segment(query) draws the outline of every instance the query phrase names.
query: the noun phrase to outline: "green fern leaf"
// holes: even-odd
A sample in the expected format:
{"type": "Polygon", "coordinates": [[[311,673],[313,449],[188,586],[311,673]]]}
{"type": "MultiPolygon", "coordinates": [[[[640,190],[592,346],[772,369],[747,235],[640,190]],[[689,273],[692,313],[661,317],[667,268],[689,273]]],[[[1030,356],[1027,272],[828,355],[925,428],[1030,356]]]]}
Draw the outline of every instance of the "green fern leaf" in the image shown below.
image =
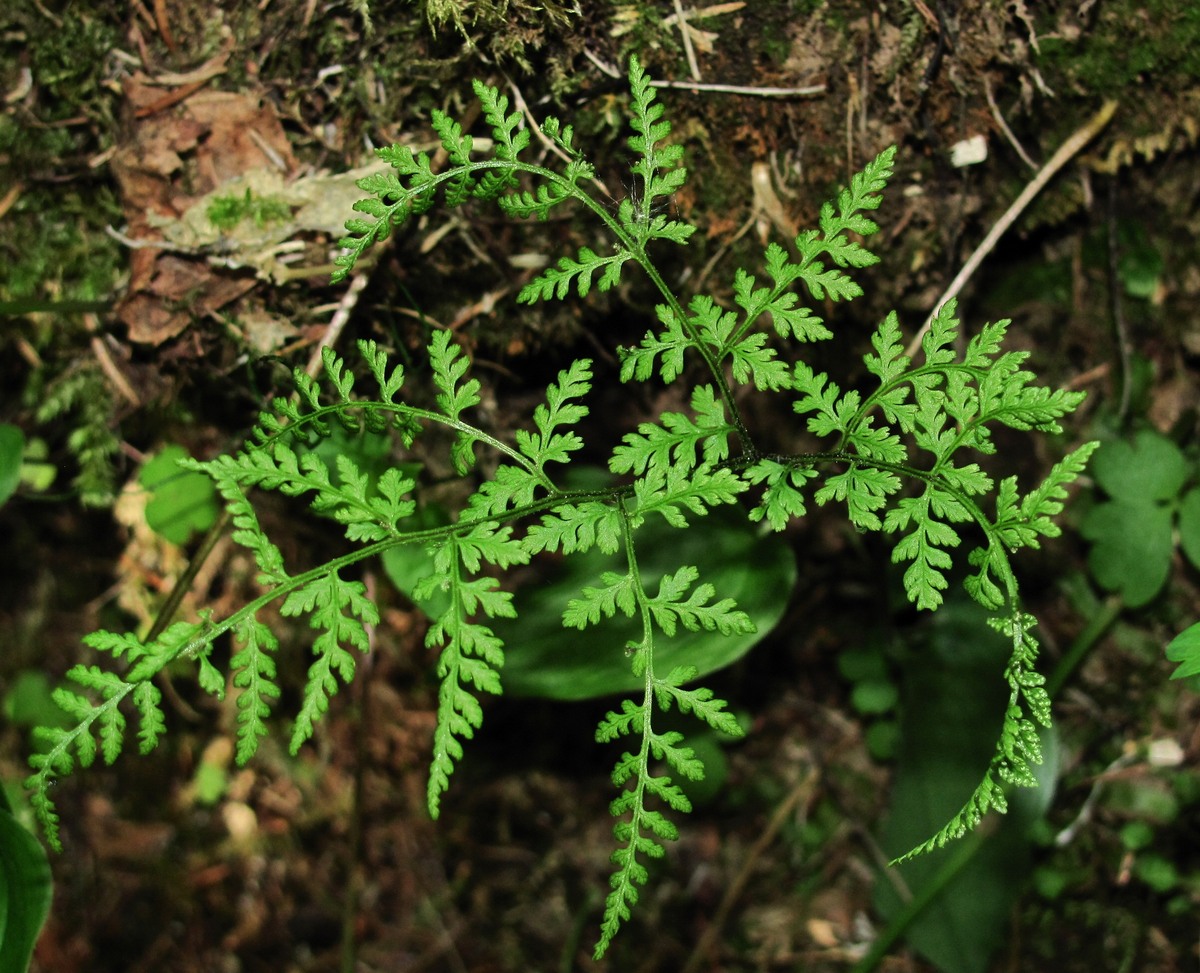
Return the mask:
{"type": "Polygon", "coordinates": [[[689,472],[674,467],[665,471],[650,465],[644,475],[634,483],[635,503],[634,526],[639,525],[649,513],[659,513],[671,526],[682,527],[687,525],[685,510],[700,516],[706,514],[709,507],[734,503],[737,495],[749,487],[730,470],[724,468],[713,470],[706,466],[700,466],[689,472]]]}
{"type": "Polygon", "coordinates": [[[531,555],[545,551],[555,552],[561,550],[563,554],[582,553],[597,545],[603,553],[614,554],[620,547],[620,513],[615,505],[598,501],[586,501],[578,504],[563,504],[542,515],[539,522],[530,526],[524,539],[524,546],[531,555]]]}
{"type": "Polygon", "coordinates": [[[637,606],[637,595],[633,577],[629,574],[622,575],[612,572],[604,572],[601,579],[603,587],[585,587],[581,593],[581,597],[570,600],[563,614],[563,626],[570,628],[584,629],[588,624],[597,624],[602,616],[612,618],[619,611],[628,616],[633,616],[637,606]]]}
{"type": "Polygon", "coordinates": [[[492,127],[493,136],[497,143],[496,152],[497,159],[510,162],[516,161],[519,155],[530,143],[530,134],[524,127],[521,113],[517,110],[507,115],[508,99],[495,88],[477,80],[473,84],[473,88],[482,108],[484,118],[492,127]]]}
{"type": "MultiPolygon", "coordinates": [[[[903,352],[903,344],[897,315],[893,310],[886,317],[872,336],[872,344],[877,354],[865,356],[863,360],[868,370],[879,378],[881,385],[887,386],[901,377],[909,368],[911,361],[903,352]]],[[[896,420],[889,414],[890,421],[896,420]]]]}
{"type": "Polygon", "coordinates": [[[515,617],[510,593],[498,590],[498,581],[489,577],[465,579],[463,571],[477,572],[484,561],[502,567],[527,560],[528,554],[519,542],[512,540],[510,527],[497,530],[493,523],[476,524],[466,536],[449,535],[434,554],[434,573],[417,586],[413,596],[423,601],[439,588],[451,594],[448,609],[431,625],[426,637],[426,646],[441,649],[437,671],[440,681],[438,714],[427,792],[428,808],[435,819],[440,812],[440,797],[447,789],[456,762],[464,756],[460,739],[470,739],[482,723],[482,708],[467,687],[495,694],[501,693],[499,673],[504,661],[503,644],[489,627],[469,620],[476,612],[492,617],[515,617]]]}
{"type": "Polygon", "coordinates": [[[389,374],[388,368],[389,362],[387,356],[374,340],[360,340],[356,343],[360,353],[370,369],[379,388],[380,401],[393,404],[395,396],[402,387],[405,379],[404,366],[400,364],[394,366],[389,374]]]}
{"type": "Polygon", "coordinates": [[[726,709],[726,701],[715,698],[711,690],[703,687],[684,689],[684,685],[697,677],[697,670],[693,665],[673,668],[665,679],[655,681],[654,691],[659,707],[665,711],[669,711],[671,702],[675,703],[683,714],[692,713],[714,730],[733,738],[741,738],[745,733],[736,717],[726,709]]]}
{"type": "Polygon", "coordinates": [[[801,491],[806,481],[817,476],[817,471],[810,466],[797,463],[783,463],[767,457],[757,461],[743,472],[743,477],[748,483],[756,485],[766,483],[763,499],[750,513],[750,518],[754,523],[766,519],[774,531],[781,531],[791,519],[803,517],[807,511],[801,491]]]}
{"type": "Polygon", "coordinates": [[[666,329],[657,336],[648,330],[638,346],[630,348],[621,346],[617,350],[621,366],[621,382],[647,380],[655,371],[656,362],[661,358],[658,370],[663,381],[668,384],[674,381],[683,371],[684,352],[694,345],[692,338],[686,334],[679,318],[667,305],[659,304],[655,309],[657,316],[666,329]]]}
{"type": "Polygon", "coordinates": [[[807,422],[808,430],[819,436],[826,436],[836,432],[845,432],[850,428],[860,409],[861,399],[857,391],[851,390],[842,397],[840,387],[824,373],[816,374],[806,363],[798,362],[793,369],[791,385],[795,391],[802,393],[802,397],[794,402],[793,409],[796,413],[802,415],[811,413],[807,422]]]}
{"type": "Polygon", "coordinates": [[[728,437],[736,430],[726,420],[723,404],[710,385],[702,385],[693,390],[691,406],[696,415],[694,419],[681,413],[663,412],[658,423],[644,422],[639,425],[637,433],[626,434],[621,445],[615,448],[608,465],[612,472],[642,474],[649,468],[664,474],[671,469],[689,471],[696,467],[698,449],[704,465],[713,466],[729,457],[728,437]]]}
{"type": "Polygon", "coordinates": [[[455,469],[464,476],[474,463],[473,447],[477,437],[459,422],[460,413],[478,404],[480,384],[476,378],[461,382],[471,362],[454,342],[451,331],[442,330],[434,333],[429,349],[435,384],[439,390],[437,400],[441,412],[460,428],[452,455],[455,469]]]}
{"type": "Polygon", "coordinates": [[[847,505],[849,519],[856,527],[866,530],[880,530],[883,524],[876,512],[886,507],[887,498],[900,490],[902,483],[898,476],[890,471],[853,463],[846,471],[829,477],[814,499],[821,506],[831,500],[844,501],[847,505]]]}
{"type": "Polygon", "coordinates": [[[709,605],[715,593],[713,586],[707,583],[697,586],[684,602],[684,597],[698,577],[698,570],[693,566],[685,566],[671,575],[662,576],[658,595],[648,600],[648,605],[655,623],[668,636],[674,635],[678,623],[690,631],[719,631],[722,635],[749,634],[757,631],[754,623],[744,612],[737,610],[735,601],[729,597],[709,605]]]}
{"type": "Polygon", "coordinates": [[[336,570],[330,570],[290,593],[280,608],[281,614],[288,617],[309,613],[311,626],[321,631],[314,641],[313,650],[317,657],[309,668],[303,702],[297,715],[290,741],[290,751],[294,754],[313,733],[316,721],[327,711],[330,699],[338,690],[337,675],[346,684],[352,680],[355,669],[354,657],[344,646],[349,645],[364,653],[369,650],[369,640],[365,626],[378,624],[378,610],[367,596],[364,584],[341,579],[336,570]]]}
{"type": "Polygon", "coordinates": [[[131,696],[140,716],[139,727],[139,751],[144,755],[153,750],[166,729],[165,719],[161,709],[161,693],[152,682],[143,682],[136,687],[131,696]]]}
{"type": "Polygon", "coordinates": [[[539,487],[544,485],[537,475],[527,469],[506,464],[497,467],[491,479],[482,482],[469,500],[463,514],[470,518],[489,518],[499,516],[509,511],[531,504],[539,487]]]}
{"type": "MultiPolygon", "coordinates": [[[[677,220],[670,219],[660,214],[652,217],[644,232],[644,238],[646,242],[660,239],[676,243],[681,245],[686,244],[696,230],[696,226],[677,220]]],[[[686,175],[686,170],[677,170],[681,175],[680,184],[682,184],[682,176],[686,175]]]]}
{"type": "Polygon", "coordinates": [[[1032,768],[1042,761],[1042,752],[1035,724],[1025,715],[1028,711],[1039,724],[1050,726],[1050,700],[1042,684],[1044,680],[1034,669],[1038,652],[1037,643],[1030,634],[1037,621],[1032,616],[1016,611],[1009,616],[989,619],[989,625],[1012,639],[1013,649],[1005,674],[1011,690],[1011,696],[994,754],[985,776],[961,810],[932,838],[897,859],[895,863],[901,863],[958,839],[977,826],[989,810],[1004,814],[1008,806],[1004,791],[1004,783],[1030,787],[1037,784],[1032,768]]]}
{"type": "Polygon", "coordinates": [[[545,404],[537,406],[533,417],[538,432],[533,434],[521,429],[516,434],[517,446],[524,455],[531,460],[540,474],[547,462],[569,463],[570,453],[582,448],[583,439],[575,432],[563,433],[555,432],[559,427],[574,425],[589,413],[587,407],[572,400],[580,398],[590,390],[592,376],[590,359],[581,359],[573,362],[570,368],[559,372],[557,382],[548,386],[545,404]]]}
{"type": "Polygon", "coordinates": [[[946,521],[961,522],[969,519],[969,514],[955,498],[944,493],[930,483],[925,490],[920,496],[903,498],[888,511],[884,521],[884,530],[888,532],[906,531],[911,524],[913,530],[895,545],[892,558],[894,564],[907,560],[914,562],[905,571],[903,581],[908,598],[920,609],[934,610],[943,602],[942,592],[949,586],[943,572],[952,566],[951,556],[943,549],[959,546],[959,535],[946,521]]]}
{"type": "MultiPolygon", "coordinates": [[[[629,147],[642,157],[633,165],[633,173],[642,178],[644,189],[640,205],[634,208],[635,221],[641,229],[641,242],[646,240],[650,222],[649,209],[658,198],[671,196],[684,184],[687,174],[684,168],[675,168],[683,157],[682,146],[661,144],[671,131],[670,123],[662,119],[664,109],[662,103],[655,101],[656,93],[636,57],[630,57],[629,82],[633,98],[631,126],[637,134],[628,139],[629,147]]],[[[627,225],[627,229],[636,230],[634,226],[627,225]]]]}
{"type": "Polygon", "coordinates": [[[601,292],[607,291],[619,281],[621,265],[631,257],[626,251],[618,251],[607,256],[601,256],[585,246],[580,249],[577,260],[565,256],[560,258],[556,266],[548,268],[522,288],[517,297],[519,303],[531,304],[552,298],[563,299],[568,295],[574,280],[579,297],[585,297],[589,293],[594,274],[603,267],[604,271],[597,286],[601,292]]]}
{"type": "Polygon", "coordinates": [[[239,765],[245,765],[258,749],[259,739],[267,735],[268,730],[265,722],[271,711],[271,700],[280,698],[281,691],[276,681],[276,665],[273,657],[278,648],[278,641],[268,627],[251,616],[244,620],[236,629],[235,638],[240,648],[230,660],[233,685],[240,690],[237,699],[237,739],[236,760],[239,765]]]}
{"type": "MultiPolygon", "coordinates": [[[[119,677],[96,666],[76,665],[67,672],[67,678],[101,697],[103,703],[92,708],[89,720],[99,721],[100,751],[106,764],[113,764],[123,748],[126,721],[118,705],[135,687],[119,677]]],[[[68,701],[66,692],[61,696],[56,692],[53,699],[65,710],[74,716],[79,717],[78,701],[82,698],[77,696],[70,702],[75,706],[74,711],[63,704],[68,701]]],[[[85,757],[85,744],[79,749],[80,761],[85,767],[91,762],[94,749],[85,757]]],[[[90,743],[91,738],[85,733],[84,738],[90,743]]]]}

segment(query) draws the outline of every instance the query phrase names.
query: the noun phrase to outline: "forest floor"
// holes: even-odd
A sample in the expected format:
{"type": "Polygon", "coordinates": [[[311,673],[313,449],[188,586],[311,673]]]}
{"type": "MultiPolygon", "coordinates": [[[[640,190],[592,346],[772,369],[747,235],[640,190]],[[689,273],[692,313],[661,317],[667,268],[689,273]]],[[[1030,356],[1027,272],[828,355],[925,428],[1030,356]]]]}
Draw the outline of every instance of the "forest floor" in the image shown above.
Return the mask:
{"type": "MultiPolygon", "coordinates": [[[[776,630],[711,684],[749,728],[744,742],[713,744],[712,778],[606,959],[590,959],[611,866],[611,750],[592,741],[610,700],[494,699],[434,823],[424,796],[438,688],[422,615],[374,569],[363,576],[385,606],[368,661],[297,757],[272,736],[246,768],[233,765],[232,711],[181,680],[164,683],[171,732],[154,753],[81,772],[58,787],[65,851],[53,857],[55,904],[35,957],[36,971],[657,971],[1187,970],[1200,962],[1200,726],[1196,687],[1174,682],[1162,648],[1197,616],[1199,576],[1173,518],[1200,474],[1200,188],[1200,18],[1189,3],[982,3],[961,14],[945,3],[656,3],[380,2],[157,0],[121,5],[38,1],[0,13],[0,421],[22,427],[29,444],[22,487],[0,510],[0,555],[10,566],[0,599],[0,779],[18,808],[32,722],[46,719],[50,684],[87,655],[79,640],[94,629],[149,630],[198,544],[170,542],[148,526],[142,464],[171,443],[201,458],[235,447],[267,400],[331,340],[341,352],[372,336],[417,355],[433,327],[451,327],[471,349],[497,427],[527,414],[556,370],[578,354],[610,362],[652,324],[651,293],[634,282],[584,301],[520,307],[514,297],[538,266],[589,242],[578,218],[517,226],[482,208],[421,219],[390,240],[345,286],[330,286],[331,260],[371,146],[400,142],[434,152],[432,109],[473,121],[470,79],[495,84],[532,117],[564,116],[616,201],[630,189],[621,67],[636,52],[654,76],[685,84],[660,92],[693,176],[674,204],[700,230],[671,274],[728,291],[734,267],[760,265],[763,246],[815,223],[821,203],[879,150],[898,144],[897,174],[879,214],[881,263],[862,275],[862,300],[821,310],[842,340],[820,367],[860,361],[875,323],[894,307],[914,333],[974,249],[1045,164],[1112,99],[1117,111],[1025,210],[961,293],[966,330],[1004,316],[1044,382],[1090,393],[1060,441],[1002,440],[1008,468],[1033,483],[1071,446],[1154,431],[1174,446],[1184,473],[1171,494],[1145,500],[1168,525],[1168,545],[1078,532],[1103,492],[1085,479],[1064,518],[1065,535],[1017,562],[1058,692],[1042,796],[907,872],[889,868],[906,815],[954,813],[942,794],[923,803],[900,779],[936,790],[954,776],[913,758],[930,694],[990,696],[973,661],[979,620],[957,600],[931,618],[906,607],[887,546],[820,509],[789,535],[799,576],[776,630]],[[900,905],[941,883],[950,890],[908,917],[900,905]],[[784,96],[702,89],[712,84],[790,89],[784,96]],[[1167,577],[1147,596],[1135,586],[1162,564],[1167,577]],[[210,217],[218,197],[236,212],[224,230],[210,217]],[[1098,566],[1099,545],[1129,559],[1098,566]]],[[[179,611],[229,610],[254,592],[253,566],[225,538],[208,556],[179,611]]],[[[288,532],[283,554],[308,562],[338,546],[332,530],[268,503],[263,516],[288,532]]],[[[596,391],[613,443],[644,417],[613,387],[596,391]]],[[[302,671],[306,632],[277,618],[285,661],[302,671]]],[[[979,728],[942,725],[946,744],[979,728]]]]}

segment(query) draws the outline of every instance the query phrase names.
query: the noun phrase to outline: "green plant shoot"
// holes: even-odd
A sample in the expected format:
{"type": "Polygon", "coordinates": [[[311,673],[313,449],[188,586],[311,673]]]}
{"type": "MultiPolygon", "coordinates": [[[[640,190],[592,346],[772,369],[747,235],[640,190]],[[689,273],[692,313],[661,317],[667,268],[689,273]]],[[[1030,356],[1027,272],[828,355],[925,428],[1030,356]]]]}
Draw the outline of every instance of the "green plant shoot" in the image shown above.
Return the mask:
{"type": "Polygon", "coordinates": [[[201,687],[218,697],[234,686],[238,762],[252,758],[282,699],[272,613],[307,618],[313,629],[312,658],[292,724],[291,751],[303,746],[341,688],[352,679],[380,610],[352,571],[360,562],[408,544],[428,547],[433,568],[411,593],[419,603],[439,605],[425,642],[437,651],[438,709],[427,791],[429,812],[436,817],[465,747],[484,722],[482,696],[502,693],[505,650],[495,624],[516,614],[502,573],[547,551],[570,557],[598,549],[616,562],[561,604],[564,643],[577,630],[632,619],[632,634],[614,639],[609,650],[625,659],[639,689],[600,719],[595,740],[623,745],[613,771],[614,865],[594,953],[601,957],[632,912],[649,872],[691,804],[679,782],[703,778],[704,766],[681,731],[661,729],[661,715],[675,707],[722,735],[743,733],[724,701],[694,682],[694,667],[662,663],[660,645],[680,629],[743,638],[756,627],[748,614],[687,561],[650,574],[640,541],[648,523],[704,532],[709,512],[722,508],[778,532],[804,517],[810,505],[837,505],[855,528],[890,537],[908,598],[918,609],[938,609],[959,549],[965,548],[965,586],[1012,648],[1004,674],[1009,701],[993,757],[958,814],[910,855],[939,846],[975,827],[988,810],[1004,811],[1006,784],[1031,785],[1040,754],[1037,727],[1050,723],[1050,701],[1036,668],[1035,619],[1022,607],[1011,555],[1060,534],[1054,520],[1095,444],[1068,453],[1042,482],[1023,492],[1014,475],[996,479],[978,460],[995,454],[994,427],[1054,435],[1084,395],[1041,387],[1026,366],[1027,353],[1001,349],[1008,322],[993,322],[966,339],[951,303],[939,308],[915,361],[906,355],[898,316],[890,313],[873,332],[867,388],[844,388],[829,375],[779,353],[833,337],[815,308],[862,294],[852,274],[879,259],[861,242],[879,230],[871,218],[893,173],[893,147],[871,160],[788,248],[767,245],[759,269],[736,269],[726,291],[686,294],[666,281],[654,254],[687,243],[696,228],[666,210],[688,175],[651,82],[635,58],[629,68],[634,189],[613,211],[591,188],[592,164],[575,148],[571,126],[547,117],[541,131],[569,161],[557,170],[527,159],[531,133],[497,88],[477,82],[474,89],[491,137],[485,149],[441,110],[431,120],[449,162],[437,172],[429,155],[401,145],[378,150],[390,169],[364,178],[333,279],[344,279],[367,249],[432,207],[493,201],[508,217],[545,219],[560,206],[580,206],[596,224],[595,242],[557,260],[522,289],[517,300],[529,304],[611,289],[629,273],[644,274],[658,294],[653,322],[636,346],[618,348],[621,381],[681,383],[690,408],[638,424],[609,448],[610,485],[573,489],[567,475],[585,443],[580,428],[595,375],[589,359],[566,362],[525,427],[497,436],[473,420],[482,389],[454,333],[436,330],[427,348],[435,388],[431,402],[407,396],[405,371],[376,341],[362,340],[353,363],[327,348],[319,381],[295,371],[296,398],[275,398],[238,452],[183,466],[209,475],[232,517],[234,540],[254,555],[261,594],[226,617],[178,621],[152,640],[100,630],[85,639],[103,662],[75,665],[54,697],[71,724],[44,727],[26,786],[48,842],[57,847],[60,823],[50,785],[101,755],[110,764],[125,749],[131,719],[141,753],[153,750],[168,726],[155,676],[189,662],[201,687]],[[309,444],[339,429],[390,438],[403,451],[433,426],[446,431],[452,465],[472,488],[448,523],[412,528],[419,469],[408,459],[372,480],[343,452],[330,464],[309,444]],[[300,497],[344,527],[346,552],[316,567],[295,571],[261,525],[253,499],[258,490],[300,497]],[[777,400],[823,443],[818,451],[784,454],[765,449],[740,405],[753,394],[777,400]],[[224,672],[211,658],[214,642],[229,635],[234,651],[224,672]]]}

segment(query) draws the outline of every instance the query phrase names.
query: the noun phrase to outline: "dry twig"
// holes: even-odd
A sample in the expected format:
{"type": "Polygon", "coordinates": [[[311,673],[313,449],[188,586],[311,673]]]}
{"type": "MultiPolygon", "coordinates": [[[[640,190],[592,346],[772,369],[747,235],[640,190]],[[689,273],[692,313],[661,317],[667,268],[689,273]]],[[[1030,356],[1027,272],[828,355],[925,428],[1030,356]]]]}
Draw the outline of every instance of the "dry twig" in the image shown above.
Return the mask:
{"type": "Polygon", "coordinates": [[[966,283],[1002,237],[1054,175],[1109,123],[1118,105],[1117,101],[1109,101],[1083,126],[1068,138],[993,226],[937,302],[922,327],[907,346],[906,353],[910,358],[915,355],[939,308],[958,295],[966,283]]]}

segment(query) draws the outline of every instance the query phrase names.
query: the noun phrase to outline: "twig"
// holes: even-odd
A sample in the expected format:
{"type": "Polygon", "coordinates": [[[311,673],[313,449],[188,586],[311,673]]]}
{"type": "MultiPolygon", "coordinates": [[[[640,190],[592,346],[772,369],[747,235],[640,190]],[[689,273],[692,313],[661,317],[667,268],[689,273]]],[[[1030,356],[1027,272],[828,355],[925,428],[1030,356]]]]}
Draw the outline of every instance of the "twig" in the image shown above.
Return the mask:
{"type": "Polygon", "coordinates": [[[185,100],[208,84],[211,78],[200,80],[184,85],[149,104],[137,109],[134,114],[137,119],[145,118],[156,114],[185,100]]]}
{"type": "Polygon", "coordinates": [[[701,77],[698,64],[690,35],[690,26],[684,13],[681,0],[674,0],[674,7],[678,21],[691,77],[698,82],[701,77]]]}
{"type": "MultiPolygon", "coordinates": [[[[652,87],[735,94],[762,97],[800,97],[813,96],[825,93],[826,85],[822,84],[799,87],[744,86],[698,82],[650,80],[652,87]]],[[[583,54],[605,75],[614,79],[620,79],[624,76],[616,67],[604,61],[586,47],[583,54]]]]}
{"type": "Polygon", "coordinates": [[[1037,171],[1037,166],[1026,152],[1014,134],[1001,113],[995,100],[990,81],[985,76],[984,83],[985,95],[994,119],[1011,146],[1018,155],[1032,170],[1037,171]]]}
{"type": "Polygon", "coordinates": [[[1121,385],[1118,416],[1118,422],[1123,425],[1128,417],[1133,383],[1132,352],[1127,323],[1124,313],[1121,294],[1120,263],[1120,248],[1117,231],[1116,214],[1116,172],[1108,179],[1107,221],[1108,279],[1111,313],[1117,341],[1117,350],[1121,367],[1121,385]]]}
{"type": "Polygon", "coordinates": [[[822,84],[798,87],[745,86],[724,84],[680,81],[665,81],[651,80],[650,85],[654,87],[735,94],[760,97],[798,97],[822,94],[826,91],[826,85],[822,84]]]}
{"type": "Polygon", "coordinates": [[[288,165],[278,151],[266,141],[266,140],[255,128],[251,127],[246,130],[247,134],[264,155],[280,172],[287,174],[289,170],[288,165]]]}
{"type": "Polygon", "coordinates": [[[361,294],[370,279],[368,273],[356,273],[352,278],[325,332],[309,360],[305,372],[314,379],[323,367],[323,350],[334,345],[348,322],[361,294]]]}
{"type": "Polygon", "coordinates": [[[106,225],[103,230],[108,236],[130,249],[157,249],[190,252],[187,248],[182,248],[177,245],[165,240],[155,240],[130,237],[110,225],[106,225]]]}
{"type": "Polygon", "coordinates": [[[1120,771],[1136,763],[1138,758],[1136,752],[1128,752],[1122,754],[1109,764],[1096,778],[1074,819],[1054,836],[1054,846],[1061,849],[1072,843],[1084,827],[1089,823],[1104,786],[1111,777],[1120,771]]]}
{"type": "MultiPolygon", "coordinates": [[[[570,156],[548,137],[544,133],[528,106],[520,90],[512,80],[508,78],[510,91],[512,92],[515,107],[522,112],[529,127],[546,148],[565,162],[571,162],[570,156]]],[[[611,198],[612,194],[602,180],[593,174],[590,180],[600,191],[611,198]]]]}
{"type": "Polygon", "coordinates": [[[137,407],[141,405],[139,397],[111,358],[102,338],[98,332],[99,328],[98,320],[95,314],[89,312],[83,315],[87,330],[91,333],[90,346],[102,370],[113,386],[132,406],[137,407]]]}
{"type": "Polygon", "coordinates": [[[775,839],[788,818],[802,798],[811,793],[813,784],[811,773],[794,787],[773,813],[767,825],[747,853],[739,871],[727,888],[711,921],[699,938],[690,956],[682,968],[682,973],[695,973],[706,960],[734,905],[741,895],[749,881],[753,869],[775,839]]]}
{"type": "Polygon", "coordinates": [[[999,219],[975,250],[935,305],[922,327],[914,337],[905,352],[912,358],[920,346],[922,338],[929,329],[938,309],[957,296],[966,283],[995,246],[998,241],[1057,172],[1109,123],[1118,105],[1117,101],[1108,101],[1089,121],[1066,140],[999,219]]]}
{"type": "Polygon", "coordinates": [[[4,217],[12,207],[18,200],[23,192],[24,187],[21,182],[15,182],[0,200],[0,220],[4,217]]]}

